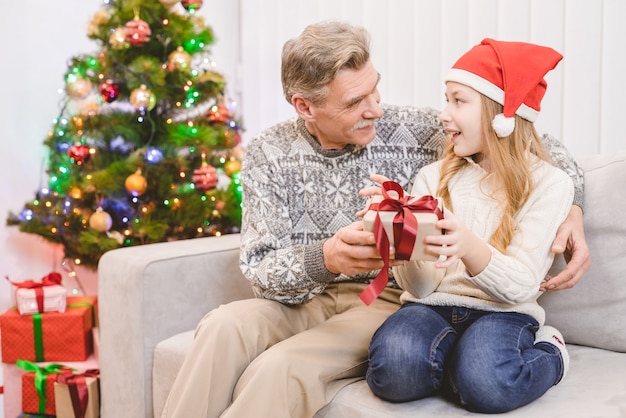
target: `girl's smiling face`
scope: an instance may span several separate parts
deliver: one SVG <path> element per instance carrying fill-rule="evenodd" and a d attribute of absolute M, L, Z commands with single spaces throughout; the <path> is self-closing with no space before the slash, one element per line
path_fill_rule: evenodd
<path fill-rule="evenodd" d="M 468 157 L 474 156 L 474 160 L 479 163 L 483 160 L 486 149 L 484 145 L 481 112 L 482 114 L 481 95 L 477 91 L 465 85 L 452 81 L 446 83 L 446 89 L 445 94 L 447 103 L 439 117 L 454 146 L 454 151 L 457 156 Z"/>

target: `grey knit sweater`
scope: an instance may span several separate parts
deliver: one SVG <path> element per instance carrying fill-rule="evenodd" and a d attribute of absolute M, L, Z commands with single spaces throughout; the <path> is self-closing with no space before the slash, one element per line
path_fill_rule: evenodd
<path fill-rule="evenodd" d="M 384 105 L 384 116 L 376 123 L 377 135 L 373 142 L 364 147 L 349 145 L 340 150 L 324 150 L 305 128 L 302 119 L 296 118 L 277 124 L 254 137 L 247 146 L 241 172 L 243 187 L 243 212 L 240 262 L 243 273 L 252 284 L 256 295 L 291 305 L 304 303 L 323 291 L 326 285 L 333 281 L 353 281 L 368 282 L 376 276 L 377 271 L 355 276 L 336 275 L 329 272 L 323 263 L 322 243 L 341 228 L 357 220 L 356 213 L 364 207 L 366 199 L 358 195 L 359 190 L 373 183 L 368 179 L 372 173 L 381 174 L 401 184 L 405 190 L 410 190 L 411 182 L 421 167 L 437 160 L 443 151 L 445 136 L 435 110 Z M 556 164 L 573 178 L 576 189 L 575 204 L 582 206 L 582 171 L 558 140 L 546 135 L 543 141 Z M 389 286 L 398 287 L 391 276 Z"/>

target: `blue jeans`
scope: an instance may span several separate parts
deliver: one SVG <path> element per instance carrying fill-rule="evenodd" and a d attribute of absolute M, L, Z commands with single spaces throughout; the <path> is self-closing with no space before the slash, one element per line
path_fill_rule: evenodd
<path fill-rule="evenodd" d="M 538 398 L 561 379 L 563 371 L 561 355 L 557 347 L 545 342 L 533 344 L 539 322 L 525 314 L 510 312 L 489 312 L 456 307 L 432 307 L 417 303 L 406 303 L 385 321 L 373 336 L 369 350 L 369 366 L 366 377 L 369 387 L 378 397 L 393 402 L 411 401 L 438 394 L 451 396 L 468 410 L 485 413 L 498 413 L 513 410 Z"/>

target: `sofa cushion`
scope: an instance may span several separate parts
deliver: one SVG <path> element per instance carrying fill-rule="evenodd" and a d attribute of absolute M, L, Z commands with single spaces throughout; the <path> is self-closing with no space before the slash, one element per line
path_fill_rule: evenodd
<path fill-rule="evenodd" d="M 153 376 L 152 386 L 153 392 L 153 405 L 154 417 L 160 417 L 165 406 L 167 396 L 181 367 L 185 357 L 190 350 L 193 343 L 195 331 L 191 330 L 173 336 L 160 342 L 156 346 L 154 351 Z"/>
<path fill-rule="evenodd" d="M 331 403 L 319 411 L 313 418 L 393 418 L 405 417 L 415 418 L 424 417 L 431 418 L 477 416 L 487 417 L 504 416 L 508 418 L 547 417 L 624 417 L 626 401 L 626 380 L 621 372 L 626 368 L 626 355 L 606 350 L 572 345 L 568 345 L 571 360 L 569 372 L 559 384 L 549 389 L 542 397 L 527 405 L 505 414 L 484 414 L 472 413 L 453 403 L 436 396 L 405 403 L 390 403 L 377 398 L 369 389 L 364 379 L 344 388 L 336 395 Z"/>
<path fill-rule="evenodd" d="M 626 352 L 626 330 L 621 319 L 626 317 L 626 218 L 624 211 L 626 207 L 626 150 L 607 154 L 579 158 L 578 160 L 584 170 L 585 204 L 584 218 L 586 239 L 589 247 L 592 266 L 575 287 L 567 290 L 547 293 L 538 300 L 546 310 L 546 322 L 556 327 L 562 332 L 566 342 L 617 351 Z M 550 273 L 554 274 L 562 270 L 564 264 L 563 257 L 558 257 Z"/>

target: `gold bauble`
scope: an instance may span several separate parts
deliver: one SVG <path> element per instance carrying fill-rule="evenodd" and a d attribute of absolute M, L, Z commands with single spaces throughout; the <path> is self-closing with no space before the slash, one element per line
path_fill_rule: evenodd
<path fill-rule="evenodd" d="M 89 226 L 93 229 L 99 232 L 106 232 L 110 230 L 112 226 L 112 220 L 111 216 L 100 207 L 98 207 L 96 211 L 89 218 Z"/>
<path fill-rule="evenodd" d="M 180 0 L 160 0 L 161 4 L 168 9 L 171 8 L 177 4 L 180 3 Z"/>
<path fill-rule="evenodd" d="M 109 38 L 109 43 L 113 49 L 118 49 L 118 50 L 122 49 L 129 48 L 130 44 L 125 40 L 126 35 L 126 31 L 124 27 L 117 27 L 114 31 Z"/>
<path fill-rule="evenodd" d="M 133 90 L 130 96 L 130 102 L 136 110 L 145 110 L 150 111 L 155 107 L 156 103 L 156 98 L 154 94 L 147 88 L 147 86 L 142 84 L 140 87 Z"/>
<path fill-rule="evenodd" d="M 176 50 L 169 54 L 168 59 L 168 68 L 170 71 L 179 70 L 185 70 L 189 68 L 192 62 L 192 58 L 190 54 L 186 52 L 183 48 L 179 46 Z"/>
<path fill-rule="evenodd" d="M 226 161 L 223 166 L 224 173 L 230 177 L 239 172 L 240 172 L 241 168 L 241 161 L 235 159 L 231 159 L 231 160 Z"/>
<path fill-rule="evenodd" d="M 89 80 L 81 77 L 76 78 L 67 82 L 65 90 L 68 95 L 69 96 L 74 99 L 83 99 L 87 97 L 90 93 L 92 89 L 92 85 Z"/>
<path fill-rule="evenodd" d="M 145 177 L 141 173 L 141 169 L 137 169 L 135 173 L 128 176 L 125 181 L 125 187 L 128 192 L 134 196 L 140 196 L 146 191 L 147 187 L 147 181 Z"/>

